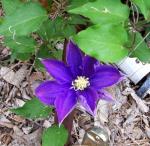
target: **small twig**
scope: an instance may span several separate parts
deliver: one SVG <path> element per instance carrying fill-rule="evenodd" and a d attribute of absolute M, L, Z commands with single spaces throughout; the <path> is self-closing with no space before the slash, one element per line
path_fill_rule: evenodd
<path fill-rule="evenodd" d="M 135 18 L 134 6 L 132 2 L 131 2 L 132 14 L 133 18 L 132 16 L 133 20 L 133 22 L 135 26 L 136 21 Z"/>
<path fill-rule="evenodd" d="M 32 97 L 34 96 L 33 93 L 32 89 L 31 89 L 30 76 L 31 73 L 35 64 L 35 58 L 34 61 L 28 72 L 26 76 L 27 82 L 28 82 L 29 92 Z"/>
<path fill-rule="evenodd" d="M 150 32 L 149 31 L 146 35 L 137 45 L 128 55 L 128 57 L 141 45 L 148 36 L 149 36 Z"/>

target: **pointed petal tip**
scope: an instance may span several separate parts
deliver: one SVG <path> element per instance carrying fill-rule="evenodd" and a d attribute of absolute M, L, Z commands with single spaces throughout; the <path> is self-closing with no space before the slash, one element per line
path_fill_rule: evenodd
<path fill-rule="evenodd" d="M 66 118 L 68 115 L 69 117 L 69 115 L 73 110 L 75 107 L 74 107 L 67 113 L 69 114 L 66 114 L 63 118 L 59 118 L 59 115 L 58 118 L 59 128 L 61 126 L 63 122 Z M 57 114 L 58 114 L 58 113 L 57 112 Z"/>
<path fill-rule="evenodd" d="M 71 39 L 69 40 L 67 45 L 76 45 Z"/>
<path fill-rule="evenodd" d="M 66 56 L 67 65 L 69 66 L 73 75 L 76 76 L 81 73 L 80 67 L 82 64 L 82 54 L 80 50 L 76 44 L 75 44 L 70 40 L 67 45 Z"/>
<path fill-rule="evenodd" d="M 81 104 L 87 112 L 93 116 L 95 116 L 96 112 L 95 114 L 96 110 L 96 106 L 97 96 L 98 96 L 97 91 L 92 88 L 88 88 L 87 90 L 83 91 L 79 97 L 79 98 Z"/>
<path fill-rule="evenodd" d="M 45 59 L 39 58 L 43 65 L 46 65 L 44 64 L 48 62 L 47 61 L 49 62 L 55 60 L 53 59 Z"/>
<path fill-rule="evenodd" d="M 66 82 L 71 82 L 72 78 L 72 74 L 69 68 L 61 61 L 60 61 L 53 59 L 44 59 L 41 61 L 42 63 L 45 67 L 47 71 L 47 73 L 48 71 L 50 75 L 58 81 L 61 82 L 65 83 Z"/>
<path fill-rule="evenodd" d="M 67 91 L 65 95 L 65 93 L 60 96 L 57 98 L 56 99 L 54 104 L 55 104 L 56 111 L 57 113 L 58 121 L 59 125 L 61 125 L 66 117 L 72 112 L 75 107 L 77 102 L 77 98 L 75 92 L 70 90 L 69 91 L 68 93 Z"/>
<path fill-rule="evenodd" d="M 55 98 L 61 93 L 68 89 L 68 85 L 63 85 L 63 86 L 59 84 L 55 81 L 46 81 L 42 82 L 35 90 L 34 93 L 37 98 L 43 103 L 47 105 L 54 105 Z"/>
<path fill-rule="evenodd" d="M 93 88 L 100 89 L 108 87 L 118 83 L 120 80 L 122 76 L 122 75 L 118 69 L 112 66 L 108 65 L 103 65 L 99 66 L 97 70 L 93 76 L 91 78 L 91 85 Z"/>
<path fill-rule="evenodd" d="M 115 100 L 112 95 L 108 92 L 104 90 L 101 90 L 98 92 L 99 96 L 97 100 L 104 100 L 112 103 L 116 102 L 116 98 Z"/>
<path fill-rule="evenodd" d="M 89 113 L 94 117 L 96 116 L 96 107 L 95 110 Z"/>

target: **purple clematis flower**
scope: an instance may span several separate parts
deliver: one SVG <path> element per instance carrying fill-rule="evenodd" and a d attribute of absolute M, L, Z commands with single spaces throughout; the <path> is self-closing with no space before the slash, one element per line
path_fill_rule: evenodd
<path fill-rule="evenodd" d="M 68 115 L 75 107 L 78 101 L 87 111 L 87 112 L 93 115 L 96 107 L 97 100 L 100 99 L 112 100 L 112 98 L 102 89 L 104 88 L 112 85 L 118 82 L 122 76 L 121 75 L 117 69 L 111 66 L 99 64 L 97 60 L 91 57 L 86 55 L 84 56 L 81 52 L 79 48 L 71 41 L 70 41 L 67 46 L 67 52 L 66 57 L 67 65 L 60 61 L 51 59 L 43 59 L 42 62 L 49 73 L 54 79 L 53 81 L 46 81 L 41 84 L 37 87 L 35 91 L 35 95 L 40 99 L 40 101 L 47 105 L 50 105 L 55 106 L 57 112 L 59 124 L 61 124 L 63 121 Z"/>

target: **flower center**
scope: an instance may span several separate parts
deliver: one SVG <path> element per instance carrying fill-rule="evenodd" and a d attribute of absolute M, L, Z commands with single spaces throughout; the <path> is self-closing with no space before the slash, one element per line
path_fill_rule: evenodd
<path fill-rule="evenodd" d="M 89 86 L 90 86 L 89 78 L 87 78 L 84 76 L 77 76 L 77 80 L 76 78 L 72 83 L 72 88 L 77 91 L 78 90 L 83 90 Z"/>

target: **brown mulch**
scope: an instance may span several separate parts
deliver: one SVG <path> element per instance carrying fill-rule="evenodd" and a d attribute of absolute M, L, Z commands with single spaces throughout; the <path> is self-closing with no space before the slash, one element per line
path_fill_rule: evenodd
<path fill-rule="evenodd" d="M 142 100 L 135 94 L 134 87 L 128 79 L 126 79 L 117 86 L 108 89 L 113 96 L 116 101 L 114 103 L 110 103 L 103 101 L 99 101 L 97 108 L 97 113 L 95 119 L 88 114 L 80 107 L 76 110 L 74 119 L 72 135 L 72 144 L 81 144 L 86 130 L 94 125 L 101 127 L 107 131 L 109 136 L 109 146 L 150 146 L 150 99 L 149 95 L 146 99 Z M 36 70 L 33 70 L 33 65 L 29 62 L 17 62 L 11 63 L 9 59 L 10 57 L 10 53 L 9 49 L 4 47 L 0 44 L 0 146 L 41 146 L 41 138 L 42 130 L 51 126 L 54 122 L 54 117 L 50 115 L 47 119 L 33 120 L 26 119 L 17 115 L 13 114 L 9 109 L 23 106 L 24 102 L 32 98 L 34 90 L 41 81 L 48 77 L 47 74 L 44 74 Z M 3 14 L 2 9 L 0 9 L 0 16 Z M 3 40 L 1 36 L 0 41 Z"/>
<path fill-rule="evenodd" d="M 101 100 L 98 104 L 97 109 L 97 114 L 95 118 L 93 118 L 89 115 L 80 107 L 76 110 L 75 115 L 72 134 L 72 144 L 81 144 L 84 134 L 86 130 L 94 125 L 104 128 L 108 132 L 110 140 L 110 146 L 150 146 L 150 114 L 149 110 L 150 104 L 150 97 L 145 98 L 147 99 L 142 100 L 135 94 L 134 87 L 127 78 L 118 85 L 108 89 L 115 99 L 115 102 L 111 103 L 107 102 Z M 23 105 L 25 101 L 30 100 L 33 96 L 33 91 L 41 81 L 48 77 L 47 75 L 32 69 L 34 67 L 29 63 L 18 62 L 11 64 L 4 60 L 1 64 L 0 69 L 0 146 L 40 146 L 41 142 L 41 136 L 43 128 L 50 127 L 54 122 L 53 116 L 51 116 L 46 119 L 34 120 L 34 121 L 26 119 L 17 115 L 13 114 L 9 109 L 19 107 Z M 9 50 L 7 50 L 5 56 L 9 55 Z"/>

